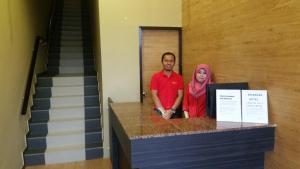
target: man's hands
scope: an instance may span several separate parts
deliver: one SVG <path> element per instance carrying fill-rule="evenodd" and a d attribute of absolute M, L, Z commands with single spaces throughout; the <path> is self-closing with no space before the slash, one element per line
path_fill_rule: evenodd
<path fill-rule="evenodd" d="M 168 110 L 166 110 L 162 117 L 165 119 L 168 119 L 166 120 L 170 119 L 173 113 L 174 112 L 170 109 Z"/>
<path fill-rule="evenodd" d="M 161 114 L 163 118 L 168 120 L 169 119 L 170 119 L 173 113 L 174 112 L 170 109 L 168 110 L 166 110 L 162 107 L 158 108 L 157 108 L 161 113 Z"/>

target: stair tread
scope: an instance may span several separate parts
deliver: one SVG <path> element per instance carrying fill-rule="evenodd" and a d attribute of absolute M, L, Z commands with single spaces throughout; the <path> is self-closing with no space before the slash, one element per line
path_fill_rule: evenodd
<path fill-rule="evenodd" d="M 87 134 L 98 133 L 102 133 L 102 128 L 95 128 L 91 129 L 79 130 L 67 131 L 51 133 L 44 133 L 30 132 L 27 134 L 27 138 L 30 139 L 39 138 L 43 137 L 41 138 L 48 136 L 59 136 L 74 135 L 83 133 Z"/>
<path fill-rule="evenodd" d="M 50 66 L 50 68 L 54 67 L 52 68 L 57 67 L 68 67 L 72 68 L 76 67 L 74 68 L 80 67 L 84 68 L 89 67 L 94 67 L 94 65 L 90 64 L 86 65 L 82 65 L 76 66 L 78 65 L 73 66 L 67 65 L 68 66 L 64 66 L 58 65 L 60 66 L 51 66 L 53 65 L 49 66 L 48 65 L 48 69 Z"/>
<path fill-rule="evenodd" d="M 32 117 L 29 121 L 30 124 L 38 124 L 53 123 L 57 123 L 70 122 L 83 121 L 87 121 L 100 120 L 100 117 L 94 118 L 96 117 L 87 117 L 83 118 L 76 118 L 60 119 L 53 120 L 43 119 L 34 119 L 33 121 Z"/>
<path fill-rule="evenodd" d="M 73 95 L 59 96 L 52 96 L 49 98 L 50 97 L 42 98 L 32 98 L 35 100 L 39 100 L 48 99 L 53 98 L 51 99 L 60 98 L 67 98 L 82 97 L 99 97 L 99 95 L 92 94 L 94 95 Z"/>
<path fill-rule="evenodd" d="M 63 150 L 69 150 L 70 148 L 73 149 L 77 149 L 75 148 L 80 149 L 89 149 L 102 147 L 102 142 L 98 143 L 94 143 L 81 145 L 68 146 L 61 148 L 51 148 L 50 150 L 62 151 Z M 48 149 L 47 150 L 48 152 Z"/>
<path fill-rule="evenodd" d="M 94 84 L 96 85 L 75 85 L 61 86 L 50 86 L 52 87 L 48 86 L 38 86 L 34 89 L 40 89 L 55 88 L 62 88 L 77 87 L 82 87 L 87 88 L 98 87 L 98 85 Z"/>
<path fill-rule="evenodd" d="M 96 77 L 96 75 L 85 75 L 82 73 L 74 73 L 72 74 L 67 74 L 63 75 L 63 74 L 56 76 L 52 77 L 42 76 L 37 77 L 40 79 L 45 78 L 58 78 L 71 77 L 69 78 L 76 77 L 83 77 L 81 78 L 88 77 Z"/>
<path fill-rule="evenodd" d="M 36 100 L 50 99 L 54 99 L 67 98 L 72 98 L 76 97 L 77 98 L 82 97 L 86 98 L 91 97 L 97 97 L 100 95 L 92 94 L 81 94 L 83 95 L 77 94 L 72 94 L 68 95 L 56 95 L 52 96 L 54 95 L 50 96 L 37 96 L 35 95 L 33 99 Z M 67 86 L 70 87 L 74 87 L 72 86 Z M 96 93 L 95 91 L 94 93 Z M 99 93 L 98 91 L 97 93 Z"/>
<path fill-rule="evenodd" d="M 96 74 L 89 74 L 85 75 L 84 73 L 74 73 L 70 74 L 61 74 L 53 76 L 48 76 L 48 74 L 40 74 L 38 78 L 46 78 L 61 77 L 96 77 Z"/>
<path fill-rule="evenodd" d="M 92 106 L 75 106 L 63 107 L 59 108 L 55 107 L 57 108 L 52 108 L 45 110 L 32 110 L 32 112 L 42 111 L 53 110 L 53 111 L 58 110 L 72 109 L 81 108 L 100 108 L 100 106 L 96 106 L 94 105 Z"/>
<path fill-rule="evenodd" d="M 87 75 L 83 73 L 75 73 L 65 74 L 61 74 L 54 76 L 52 76 L 48 77 L 50 76 L 45 76 L 47 72 L 43 72 L 45 73 L 42 73 L 38 75 L 38 79 L 42 79 L 45 78 L 43 79 L 52 78 L 69 78 L 78 77 L 87 78 L 91 77 L 95 77 L 97 76 L 93 74 L 89 74 Z"/>
<path fill-rule="evenodd" d="M 31 118 L 29 123 L 33 125 L 39 125 L 37 124 L 43 125 L 47 123 L 58 123 L 73 122 L 86 121 L 84 122 L 95 121 L 101 120 L 101 118 L 100 114 L 96 114 L 92 116 L 88 116 L 80 119 L 79 118 L 75 120 L 76 119 L 72 119 L 68 117 L 69 118 L 53 119 L 55 120 L 51 119 L 50 120 L 46 118 L 42 119 L 41 118 L 33 120 L 33 118 Z"/>
<path fill-rule="evenodd" d="M 72 150 L 77 149 L 89 149 L 98 148 L 102 148 L 103 145 L 102 142 L 98 142 L 100 143 L 94 143 L 86 144 L 82 145 L 84 144 L 77 145 L 67 146 L 56 148 L 47 148 L 47 152 L 58 151 Z M 42 154 L 46 152 L 46 149 L 45 148 L 33 149 L 29 149 L 27 148 L 24 153 L 25 155 L 36 154 Z"/>
<path fill-rule="evenodd" d="M 92 58 L 50 58 L 47 60 L 95 60 Z M 94 65 L 93 64 L 93 66 L 94 66 Z"/>
<path fill-rule="evenodd" d="M 63 96 L 62 98 L 62 96 L 47 98 L 35 98 L 33 99 L 34 105 L 30 108 L 33 110 L 47 110 L 50 108 L 71 107 L 69 106 L 75 105 L 80 106 L 91 105 L 96 106 L 100 105 L 99 100 L 99 95 L 90 95 L 84 96 L 78 95 L 80 96 Z M 75 100 L 74 104 L 71 103 Z"/>

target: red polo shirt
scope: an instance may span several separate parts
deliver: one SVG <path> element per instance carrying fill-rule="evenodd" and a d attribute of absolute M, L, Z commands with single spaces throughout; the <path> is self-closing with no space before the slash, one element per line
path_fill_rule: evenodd
<path fill-rule="evenodd" d="M 183 81 L 182 77 L 178 74 L 174 72 L 168 77 L 169 76 L 165 75 L 163 71 L 161 71 L 159 72 L 154 74 L 151 79 L 150 86 L 150 90 L 157 90 L 157 92 L 158 98 L 159 98 L 162 105 L 166 110 L 171 109 L 176 100 L 176 99 L 178 96 L 178 90 L 183 90 Z"/>

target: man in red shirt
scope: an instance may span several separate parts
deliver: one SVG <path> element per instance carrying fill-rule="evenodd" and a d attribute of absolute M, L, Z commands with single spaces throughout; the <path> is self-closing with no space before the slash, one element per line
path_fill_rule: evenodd
<path fill-rule="evenodd" d="M 162 113 L 163 118 L 168 119 L 178 116 L 176 112 L 176 110 L 179 106 L 181 103 L 183 95 L 183 81 L 181 76 L 173 71 L 173 70 L 175 63 L 175 56 L 173 53 L 167 52 L 162 55 L 161 61 L 163 66 L 163 70 L 154 74 L 151 79 L 150 88 L 152 94 L 152 98 L 154 102 L 156 110 Z"/>

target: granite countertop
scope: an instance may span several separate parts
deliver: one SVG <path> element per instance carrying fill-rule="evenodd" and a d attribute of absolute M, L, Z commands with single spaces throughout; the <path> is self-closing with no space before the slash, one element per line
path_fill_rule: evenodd
<path fill-rule="evenodd" d="M 177 119 L 166 120 L 161 117 L 154 111 L 152 106 L 144 105 L 138 102 L 133 102 L 129 103 L 111 103 L 111 107 L 116 117 L 117 117 L 129 139 L 139 139 L 155 137 L 160 137 L 178 135 L 184 135 L 204 133 L 210 133 L 226 131 L 239 130 L 243 130 L 255 128 L 270 127 L 274 127 L 277 125 L 268 124 L 250 123 L 228 122 L 216 122 L 216 120 L 207 117 L 203 118 Z"/>

